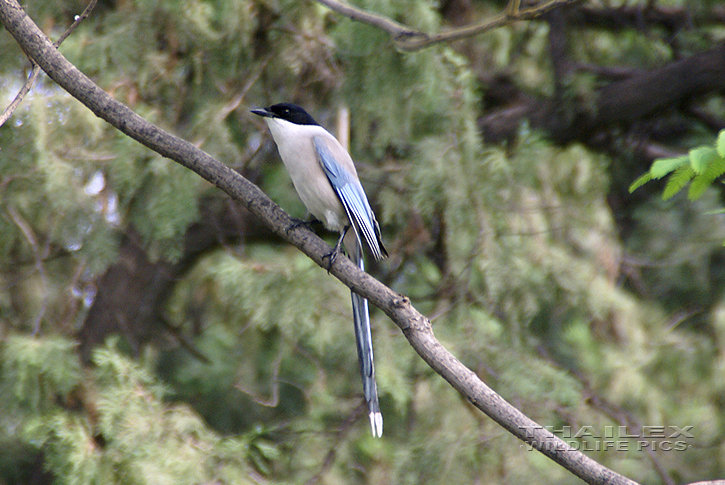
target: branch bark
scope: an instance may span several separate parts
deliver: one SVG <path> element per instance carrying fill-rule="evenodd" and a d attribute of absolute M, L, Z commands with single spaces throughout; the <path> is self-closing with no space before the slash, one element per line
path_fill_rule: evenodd
<path fill-rule="evenodd" d="M 316 0 L 321 4 L 342 15 L 354 20 L 374 26 L 390 34 L 397 47 L 404 51 L 417 51 L 431 46 L 435 44 L 450 42 L 478 35 L 485 32 L 519 20 L 531 20 L 560 5 L 573 3 L 580 0 L 547 0 L 538 5 L 524 9 L 519 9 L 519 2 L 515 0 L 510 1 L 505 12 L 479 23 L 455 29 L 445 32 L 430 34 L 407 27 L 381 15 L 362 10 L 337 0 Z"/>
<path fill-rule="evenodd" d="M 29 57 L 35 61 L 52 79 L 96 114 L 127 135 L 160 154 L 171 159 L 192 170 L 239 201 L 276 233 L 301 250 L 320 266 L 327 267 L 327 260 L 323 260 L 323 255 L 328 254 L 331 248 L 308 229 L 302 226 L 286 231 L 294 225 L 289 216 L 256 186 L 236 172 L 188 142 L 180 139 L 149 123 L 103 91 L 62 56 L 15 0 L 0 0 L 0 21 Z M 632 484 L 636 483 L 594 461 L 530 419 L 498 395 L 443 347 L 434 336 L 429 320 L 415 309 L 408 298 L 395 292 L 359 269 L 346 258 L 338 258 L 330 271 L 338 279 L 380 308 L 399 326 L 414 349 L 429 365 L 474 405 L 516 437 L 532 446 L 588 483 L 597 484 Z"/>
<path fill-rule="evenodd" d="M 506 94 L 515 101 L 490 112 L 479 119 L 479 127 L 488 142 L 514 138 L 522 120 L 528 119 L 533 127 L 544 130 L 559 143 L 567 143 L 576 140 L 588 142 L 594 134 L 615 126 L 626 126 L 671 108 L 675 108 L 705 93 L 718 92 L 725 89 L 725 42 L 720 42 L 708 50 L 649 71 L 624 73 L 628 77 L 608 84 L 597 91 L 593 109 L 582 102 L 571 107 L 572 112 L 564 118 L 554 116 L 561 107 L 555 98 L 541 100 L 516 92 Z M 494 78 L 489 84 L 500 82 Z M 507 90 L 512 90 L 501 83 Z"/>

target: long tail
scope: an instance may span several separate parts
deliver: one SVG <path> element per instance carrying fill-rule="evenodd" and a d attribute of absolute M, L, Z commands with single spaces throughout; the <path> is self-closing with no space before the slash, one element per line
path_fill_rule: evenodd
<path fill-rule="evenodd" d="M 375 377 L 372 340 L 368 306 L 368 300 L 351 291 L 354 326 L 359 364 L 365 398 L 369 409 L 369 415 L 373 437 L 381 437 L 383 430 L 383 421 L 379 406 L 377 387 Z M 360 269 L 364 270 L 362 247 L 353 231 L 348 231 L 345 241 L 345 248 L 350 258 Z"/>

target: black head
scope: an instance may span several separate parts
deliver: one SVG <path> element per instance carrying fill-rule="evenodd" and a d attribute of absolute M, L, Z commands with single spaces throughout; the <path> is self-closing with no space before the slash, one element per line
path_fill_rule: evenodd
<path fill-rule="evenodd" d="M 294 124 L 303 125 L 319 125 L 304 109 L 297 105 L 290 103 L 279 103 L 266 108 L 259 108 L 251 110 L 251 112 L 260 116 L 282 119 Z"/>

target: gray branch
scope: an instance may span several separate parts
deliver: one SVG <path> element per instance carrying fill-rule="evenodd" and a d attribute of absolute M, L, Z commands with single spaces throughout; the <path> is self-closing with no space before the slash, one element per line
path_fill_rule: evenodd
<path fill-rule="evenodd" d="M 436 44 L 456 41 L 475 36 L 502 26 L 523 20 L 532 20 L 558 6 L 577 2 L 580 0 L 547 0 L 537 5 L 520 10 L 519 0 L 510 0 L 504 12 L 478 23 L 447 31 L 430 34 L 407 27 L 379 14 L 368 12 L 337 0 L 315 0 L 332 10 L 353 20 L 373 26 L 390 34 L 397 48 L 406 51 L 417 51 Z"/>

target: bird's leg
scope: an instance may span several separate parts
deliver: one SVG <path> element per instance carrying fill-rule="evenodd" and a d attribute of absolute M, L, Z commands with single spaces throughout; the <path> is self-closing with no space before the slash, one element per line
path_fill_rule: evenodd
<path fill-rule="evenodd" d="M 325 258 L 329 259 L 328 268 L 328 273 L 330 272 L 331 268 L 339 253 L 344 239 L 347 232 L 350 228 L 349 224 L 343 230 L 339 239 L 333 249 L 333 251 L 323 256 L 323 261 Z"/>

